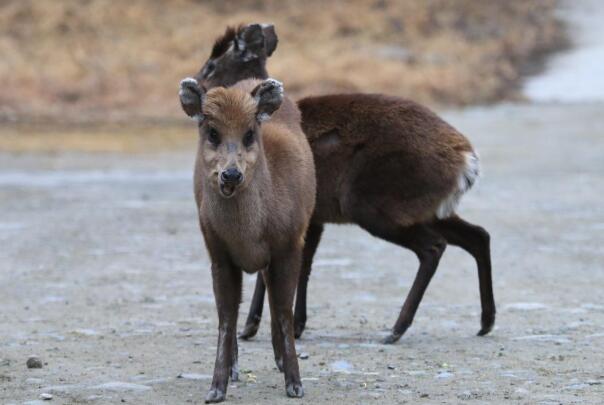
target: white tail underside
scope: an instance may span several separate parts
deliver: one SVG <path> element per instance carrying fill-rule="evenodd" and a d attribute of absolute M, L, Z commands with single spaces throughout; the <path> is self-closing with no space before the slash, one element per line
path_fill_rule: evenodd
<path fill-rule="evenodd" d="M 470 152 L 464 152 L 465 164 L 463 169 L 458 178 L 455 190 L 447 197 L 441 203 L 437 209 L 436 214 L 437 218 L 442 219 L 449 217 L 454 213 L 460 200 L 464 193 L 470 189 L 480 176 L 480 163 L 478 155 L 474 151 Z"/>

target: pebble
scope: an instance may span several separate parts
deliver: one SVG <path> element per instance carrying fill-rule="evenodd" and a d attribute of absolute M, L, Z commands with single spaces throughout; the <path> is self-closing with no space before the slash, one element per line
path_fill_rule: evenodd
<path fill-rule="evenodd" d="M 212 376 L 210 375 L 205 374 L 189 373 L 182 373 L 177 376 L 177 378 L 181 379 L 196 380 L 208 380 L 212 378 Z"/>
<path fill-rule="evenodd" d="M 26 364 L 29 369 L 38 368 L 42 368 L 43 366 L 42 360 L 39 357 L 35 356 L 31 356 L 27 359 Z"/>
<path fill-rule="evenodd" d="M 309 354 L 305 352 L 301 352 L 298 357 L 303 360 L 305 360 L 309 358 Z"/>
<path fill-rule="evenodd" d="M 468 400 L 472 399 L 473 396 L 471 391 L 464 391 L 462 392 L 457 394 L 457 398 L 461 400 Z"/>
<path fill-rule="evenodd" d="M 39 397 L 43 400 L 51 400 L 53 399 L 53 395 L 48 393 L 41 393 Z"/>
<path fill-rule="evenodd" d="M 435 377 L 437 379 L 444 379 L 451 378 L 453 375 L 454 374 L 446 371 L 441 371 L 443 372 L 439 372 Z"/>

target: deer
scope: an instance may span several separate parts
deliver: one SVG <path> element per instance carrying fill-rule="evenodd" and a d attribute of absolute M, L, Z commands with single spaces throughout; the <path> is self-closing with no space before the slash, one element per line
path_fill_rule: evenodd
<path fill-rule="evenodd" d="M 225 398 L 229 379 L 238 380 L 238 351 L 236 331 L 239 306 L 241 299 L 243 273 L 259 273 L 268 292 L 271 315 L 272 344 L 277 368 L 284 373 L 287 396 L 302 397 L 304 392 L 300 377 L 294 338 L 292 305 L 301 264 L 305 236 L 315 204 L 316 185 L 312 152 L 300 126 L 300 113 L 295 103 L 284 95 L 282 84 L 274 79 L 240 81 L 229 88 L 217 87 L 207 90 L 192 77 L 181 80 L 179 93 L 181 105 L 186 114 L 197 121 L 199 137 L 194 174 L 194 190 L 201 230 L 211 262 L 211 271 L 219 325 L 217 351 L 211 387 L 206 397 L 206 403 L 222 402 Z"/>
<path fill-rule="evenodd" d="M 466 221 L 455 212 L 461 198 L 473 185 L 480 176 L 480 163 L 478 155 L 467 138 L 425 106 L 404 98 L 377 94 L 356 93 L 305 97 L 297 102 L 302 115 L 302 128 L 310 144 L 315 162 L 317 185 L 317 202 L 306 236 L 294 313 L 295 338 L 299 338 L 305 329 L 307 318 L 307 290 L 313 259 L 326 223 L 356 224 L 374 236 L 411 250 L 419 259 L 419 267 L 407 297 L 389 334 L 381 340 L 383 344 L 396 343 L 410 327 L 423 296 L 436 270 L 447 245 L 458 246 L 473 256 L 477 265 L 482 315 L 478 337 L 488 334 L 494 326 L 496 311 L 493 290 L 489 233 L 482 227 Z M 250 24 L 229 28 L 215 42 L 210 56 L 195 76 L 205 86 L 227 85 L 248 77 L 267 78 L 266 61 L 275 51 L 278 40 L 273 24 Z M 265 289 L 262 278 L 258 277 L 248 317 L 240 338 L 249 339 L 256 335 L 261 319 Z"/>

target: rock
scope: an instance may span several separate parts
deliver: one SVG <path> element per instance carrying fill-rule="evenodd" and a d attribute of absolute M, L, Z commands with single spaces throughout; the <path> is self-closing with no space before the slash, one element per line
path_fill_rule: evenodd
<path fill-rule="evenodd" d="M 303 360 L 305 360 L 309 358 L 309 354 L 305 352 L 300 352 L 302 353 L 299 353 L 298 357 Z"/>
<path fill-rule="evenodd" d="M 80 328 L 72 331 L 70 332 L 73 334 L 77 336 L 86 337 L 90 337 L 100 335 L 98 334 L 100 333 L 93 329 Z"/>
<path fill-rule="evenodd" d="M 457 394 L 457 398 L 461 400 L 468 400 L 472 399 L 473 396 L 471 391 L 464 391 L 462 392 Z"/>
<path fill-rule="evenodd" d="M 397 368 L 393 365 L 387 365 L 387 367 L 389 370 L 393 370 Z"/>
<path fill-rule="evenodd" d="M 451 378 L 453 375 L 453 373 L 445 371 L 441 371 L 434 377 L 437 379 L 444 379 Z"/>
<path fill-rule="evenodd" d="M 26 364 L 29 369 L 38 368 L 42 368 L 43 366 L 42 360 L 39 357 L 35 356 L 31 356 L 27 359 Z"/>
<path fill-rule="evenodd" d="M 53 395 L 48 393 L 41 393 L 39 397 L 43 400 L 51 400 L 53 399 Z"/>

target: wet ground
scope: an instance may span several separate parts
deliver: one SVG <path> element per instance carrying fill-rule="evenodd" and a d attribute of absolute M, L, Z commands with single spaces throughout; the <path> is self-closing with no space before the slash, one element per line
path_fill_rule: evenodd
<path fill-rule="evenodd" d="M 228 403 L 387 403 L 456 403 L 599 404 L 604 400 L 604 204 L 604 105 L 600 104 L 483 107 L 444 115 L 470 137 L 482 156 L 485 178 L 462 200 L 461 216 L 491 231 L 495 295 L 499 313 L 494 331 L 487 337 L 477 338 L 480 312 L 476 268 L 469 255 L 453 247 L 448 248 L 412 326 L 398 344 L 386 347 L 378 343 L 395 319 L 415 274 L 417 261 L 411 253 L 374 238 L 353 226 L 329 226 L 318 251 L 310 286 L 308 327 L 297 347 L 309 357 L 299 362 L 307 395 L 303 401 L 287 400 L 282 377 L 274 367 L 267 318 L 254 342 L 240 342 L 241 381 L 229 386 Z M 191 177 L 193 150 L 165 155 L 58 154 L 54 155 L 0 154 L 0 404 L 36 403 L 44 393 L 53 395 L 52 403 L 121 403 L 152 404 L 201 403 L 210 384 L 218 330 L 208 262 L 196 220 Z M 245 317 L 254 279 L 246 276 L 241 318 Z M 42 369 L 27 369 L 26 359 L 37 354 L 44 362 Z"/>
<path fill-rule="evenodd" d="M 523 91 L 530 100 L 540 102 L 604 102 L 604 24 L 604 3 L 599 0 L 583 0 L 579 1 L 561 0 L 557 11 L 558 17 L 566 23 L 568 32 L 571 39 L 571 48 L 565 51 L 554 55 L 547 61 L 545 73 L 528 79 Z"/>

